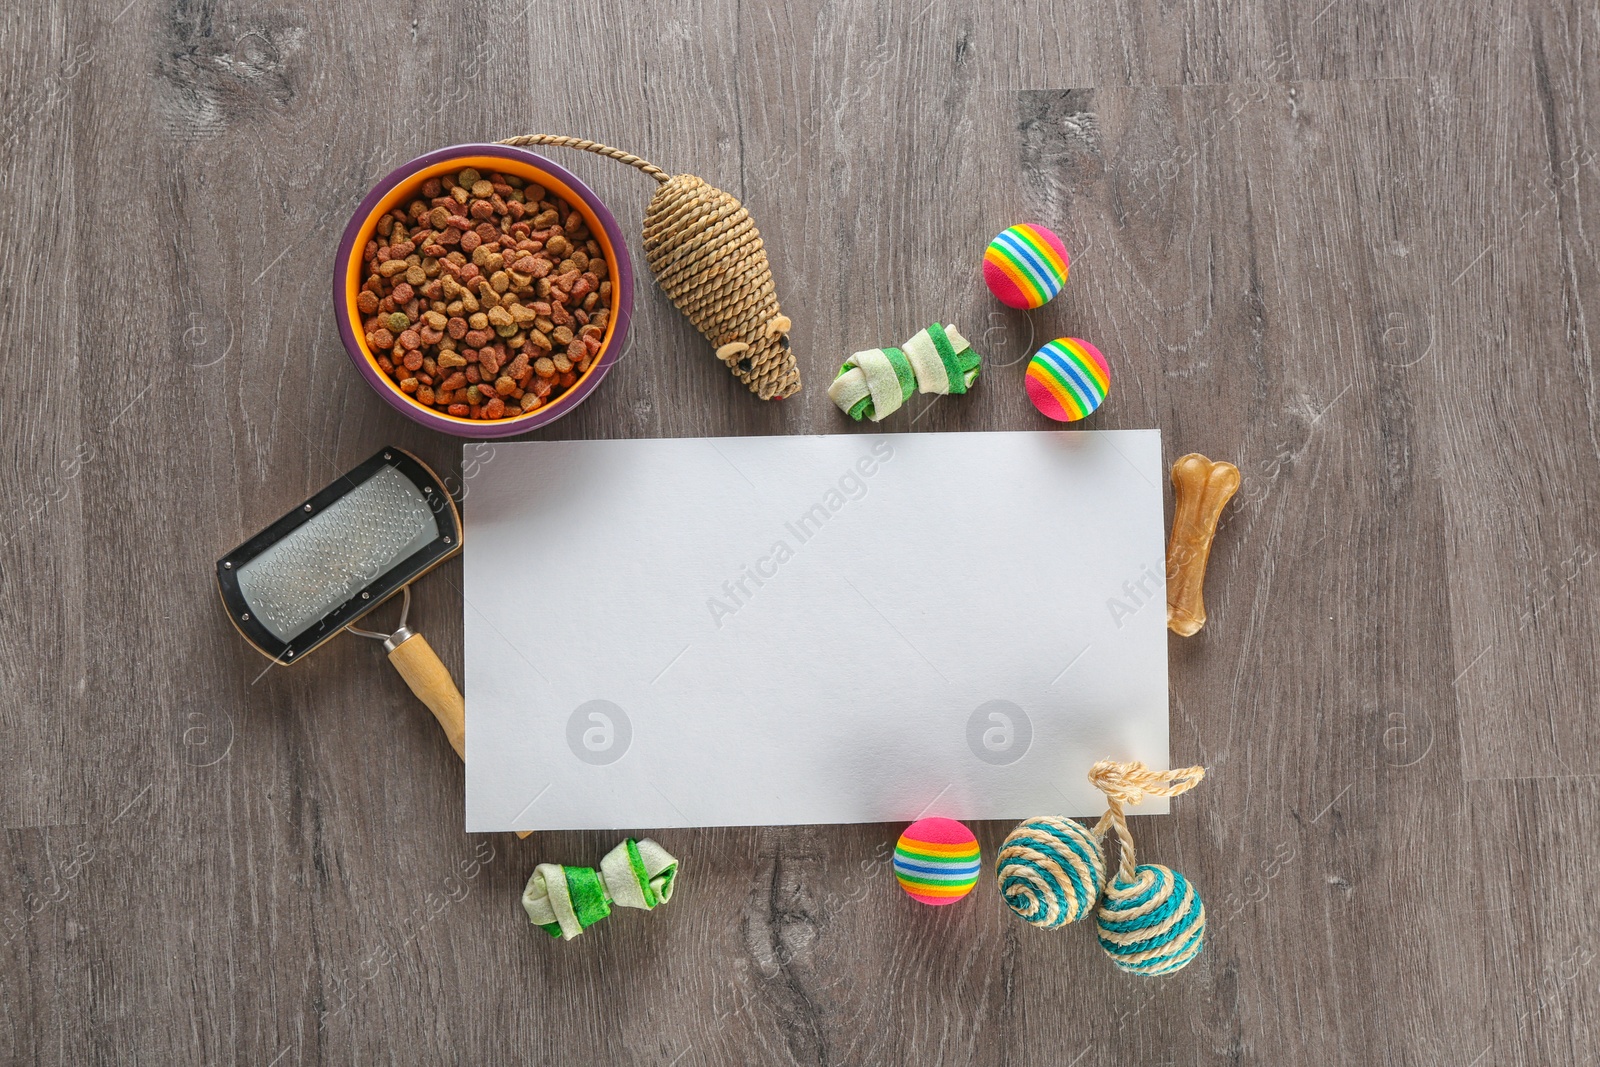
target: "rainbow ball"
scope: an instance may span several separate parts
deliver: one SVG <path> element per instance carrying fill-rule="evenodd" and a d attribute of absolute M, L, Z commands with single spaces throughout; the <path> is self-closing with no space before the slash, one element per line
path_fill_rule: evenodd
<path fill-rule="evenodd" d="M 1151 976 L 1175 972 L 1196 958 L 1202 950 L 1206 911 L 1198 894 L 1184 876 L 1161 865 L 1139 865 L 1130 881 L 1119 875 L 1106 887 L 1104 899 L 1097 913 L 1099 943 L 1120 969 L 1137 974 Z"/>
<path fill-rule="evenodd" d="M 992 293 L 1007 306 L 1020 309 L 1038 308 L 1054 297 L 1061 289 L 1068 278 L 1070 257 L 1064 244 L 1056 234 L 1041 225 L 1019 224 L 1008 228 L 990 242 L 985 252 L 983 268 L 984 279 Z"/>
<path fill-rule="evenodd" d="M 1078 338 L 1059 338 L 1043 346 L 1031 359 L 1026 370 L 1025 387 L 1031 402 L 1041 413 L 1054 420 L 1068 422 L 1078 421 L 1093 413 L 1105 399 L 1110 385 L 1109 367 L 1103 355 L 1091 344 Z"/>
<path fill-rule="evenodd" d="M 899 838 L 893 860 L 895 875 L 902 889 L 915 900 L 928 905 L 948 905 L 968 895 L 977 883 L 981 864 L 980 848 L 973 833 L 959 821 L 938 817 L 929 817 L 913 822 Z"/>
<path fill-rule="evenodd" d="M 1087 917 L 1099 895 L 1105 879 L 1105 863 L 1102 848 L 1088 828 L 1073 820 L 1052 815 L 1021 822 L 1007 837 L 997 859 L 997 873 L 1001 895 L 1009 907 L 1028 923 L 1045 928 L 1058 927 Z"/>

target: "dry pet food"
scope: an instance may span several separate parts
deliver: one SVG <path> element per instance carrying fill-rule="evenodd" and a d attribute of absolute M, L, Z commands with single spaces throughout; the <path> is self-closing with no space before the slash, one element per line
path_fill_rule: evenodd
<path fill-rule="evenodd" d="M 556 400 L 582 376 L 598 355 L 611 313 L 612 284 L 606 259 L 580 213 L 551 192 L 520 177 L 468 169 L 423 181 L 414 200 L 383 215 L 363 253 L 364 280 L 357 301 L 366 340 L 381 370 L 418 403 L 465 419 L 501 419 L 532 411 Z"/>

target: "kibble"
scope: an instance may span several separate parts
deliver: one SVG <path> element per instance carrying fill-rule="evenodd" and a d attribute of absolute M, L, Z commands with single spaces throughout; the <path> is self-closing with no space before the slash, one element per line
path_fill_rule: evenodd
<path fill-rule="evenodd" d="M 598 243 L 574 208 L 540 186 L 514 177 L 468 169 L 421 182 L 414 200 L 383 215 L 363 255 L 365 277 L 356 301 L 366 339 L 384 373 L 417 402 L 462 418 L 499 419 L 534 411 L 562 395 L 593 364 L 610 318 L 609 270 Z"/>

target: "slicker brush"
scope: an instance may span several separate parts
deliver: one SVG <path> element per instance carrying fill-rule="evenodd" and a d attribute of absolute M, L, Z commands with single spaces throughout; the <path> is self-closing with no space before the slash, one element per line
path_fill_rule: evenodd
<path fill-rule="evenodd" d="M 662 183 L 646 209 L 643 231 L 646 258 L 660 287 L 714 347 L 717 358 L 758 397 L 764 400 L 788 398 L 801 390 L 801 381 L 788 336 L 792 323 L 781 311 L 761 236 L 743 205 L 733 196 L 688 173 L 672 176 L 638 157 L 590 140 L 537 133 L 499 142 L 510 146 L 547 145 L 569 147 L 613 158 L 641 170 Z"/>

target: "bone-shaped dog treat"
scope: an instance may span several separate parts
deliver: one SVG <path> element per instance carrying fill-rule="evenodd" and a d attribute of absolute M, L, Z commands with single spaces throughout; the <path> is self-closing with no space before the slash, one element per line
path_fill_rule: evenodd
<path fill-rule="evenodd" d="M 1225 462 L 1214 462 L 1196 452 L 1179 458 L 1172 467 L 1171 476 L 1175 494 L 1173 523 L 1167 553 L 1168 627 L 1180 636 L 1192 636 L 1204 626 L 1206 619 L 1202 593 L 1206 567 L 1221 511 L 1240 486 L 1240 473 L 1235 465 Z"/>

